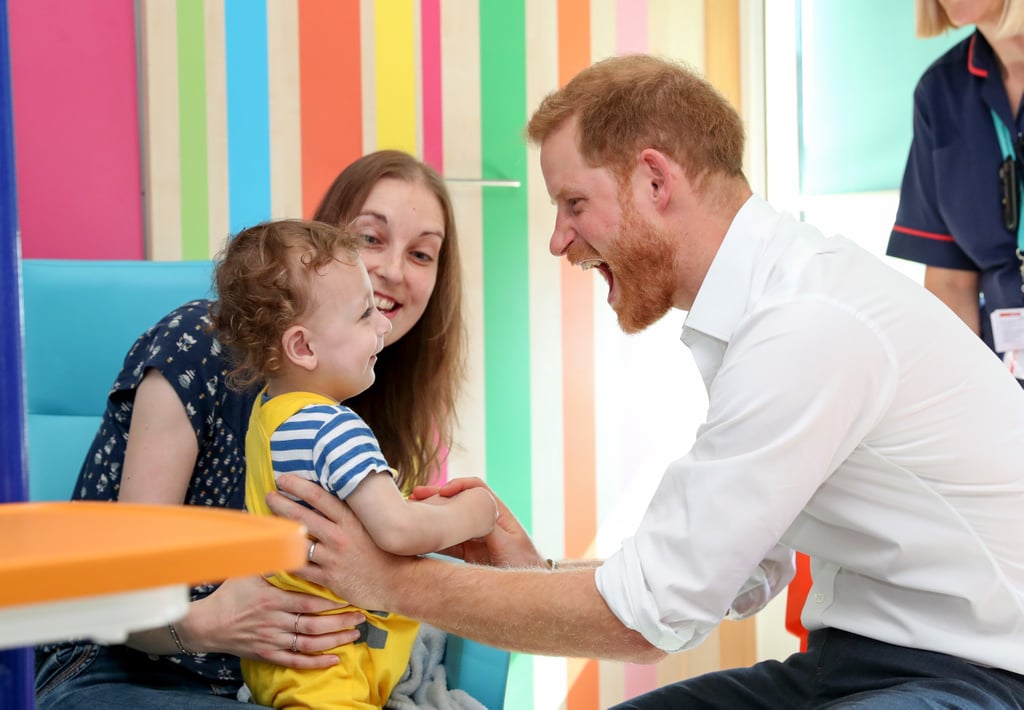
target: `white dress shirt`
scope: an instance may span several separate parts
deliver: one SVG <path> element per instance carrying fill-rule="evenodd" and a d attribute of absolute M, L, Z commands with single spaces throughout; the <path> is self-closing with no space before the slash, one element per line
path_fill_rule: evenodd
<path fill-rule="evenodd" d="M 738 212 L 685 321 L 681 340 L 689 347 L 709 392 L 709 410 L 690 453 L 669 465 L 636 534 L 597 570 L 598 589 L 616 616 L 658 648 L 672 652 L 697 646 L 724 617 L 736 618 L 756 612 L 791 580 L 793 549 L 811 555 L 814 584 L 801 618 L 808 629 L 833 627 L 894 644 L 946 653 L 983 665 L 1024 673 L 1024 393 L 996 356 L 940 300 L 869 253 L 842 237 L 825 238 L 818 230 L 779 213 L 755 195 Z"/>

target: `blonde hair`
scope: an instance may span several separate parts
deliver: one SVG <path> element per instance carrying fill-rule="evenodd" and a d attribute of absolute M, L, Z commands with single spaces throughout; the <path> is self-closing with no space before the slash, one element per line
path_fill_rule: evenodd
<path fill-rule="evenodd" d="M 924 38 L 938 36 L 955 27 L 949 18 L 940 0 L 915 0 L 916 36 Z M 1004 0 L 1002 14 L 996 29 L 996 38 L 1012 36 L 1024 32 L 1024 3 L 1019 0 Z"/>

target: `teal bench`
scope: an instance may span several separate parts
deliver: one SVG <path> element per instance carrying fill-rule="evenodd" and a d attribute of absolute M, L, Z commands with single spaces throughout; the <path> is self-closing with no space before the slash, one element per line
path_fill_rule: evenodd
<path fill-rule="evenodd" d="M 25 382 L 27 405 L 29 495 L 31 501 L 68 500 L 85 455 L 97 431 L 109 389 L 132 342 L 163 315 L 184 302 L 211 295 L 212 262 L 206 261 L 172 262 L 23 259 L 22 268 Z M 491 710 L 503 709 L 509 662 L 509 653 L 449 634 L 444 660 L 450 687 L 462 689 Z"/>

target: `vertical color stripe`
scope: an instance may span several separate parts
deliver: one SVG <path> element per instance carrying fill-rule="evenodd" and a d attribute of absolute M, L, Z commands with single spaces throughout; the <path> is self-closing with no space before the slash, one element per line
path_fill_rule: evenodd
<path fill-rule="evenodd" d="M 268 4 L 268 67 L 271 198 L 271 213 L 274 218 L 294 218 L 303 216 L 302 188 L 301 117 L 299 55 L 298 0 L 274 0 Z"/>
<path fill-rule="evenodd" d="M 466 380 L 457 404 L 458 424 L 455 437 L 457 444 L 449 455 L 450 476 L 478 475 L 487 478 L 486 426 L 484 363 L 483 265 L 482 188 L 471 184 L 450 181 L 448 185 L 459 235 L 464 289 L 464 313 L 468 338 L 467 349 Z M 443 163 L 446 169 L 445 175 L 464 178 L 481 175 L 480 53 L 478 4 L 459 0 L 440 0 L 440 24 L 442 53 Z"/>
<path fill-rule="evenodd" d="M 412 0 L 376 0 L 374 16 L 377 148 L 382 149 L 398 149 L 414 154 L 418 153 L 416 143 L 416 126 L 414 29 Z"/>
<path fill-rule="evenodd" d="M 631 53 L 644 52 L 648 51 L 648 38 L 647 34 L 648 18 L 648 6 L 646 0 L 616 0 L 617 54 L 622 55 Z"/>
<path fill-rule="evenodd" d="M 358 1 L 304 0 L 299 4 L 299 42 L 300 54 L 302 203 L 304 216 L 310 217 L 336 175 L 363 152 L 362 122 L 360 13 Z"/>
<path fill-rule="evenodd" d="M 649 9 L 648 16 L 648 51 L 667 57 L 686 62 L 702 75 L 705 65 L 704 0 L 647 0 Z"/>
<path fill-rule="evenodd" d="M 362 93 L 362 154 L 368 153 L 377 149 L 376 110 L 376 49 L 374 40 L 375 32 L 375 0 L 359 0 L 360 14 L 359 22 L 361 39 L 360 70 Z"/>
<path fill-rule="evenodd" d="M 595 494 L 595 514 L 599 528 L 623 493 L 617 479 L 628 474 L 608 456 L 608 449 L 618 444 L 617 429 L 619 425 L 616 409 L 622 404 L 621 390 L 614 389 L 613 382 L 622 382 L 618 375 L 609 381 L 603 379 L 608 373 L 607 367 L 602 368 L 606 359 L 615 350 L 607 346 L 615 343 L 621 332 L 616 323 L 614 313 L 604 302 L 607 289 L 603 278 L 591 271 L 584 276 L 591 289 L 591 318 L 593 322 L 592 341 L 603 345 L 599 348 L 594 347 L 594 382 L 601 382 L 601 386 L 594 389 L 594 417 L 595 465 L 593 475 Z M 590 54 L 592 63 L 616 55 L 617 39 L 616 16 L 616 0 L 590 0 Z M 605 395 L 610 391 L 615 392 L 610 404 L 605 405 Z M 587 554 L 597 557 L 602 553 L 594 549 Z M 603 689 L 608 683 L 602 676 L 600 685 Z M 597 427 L 601 424 L 606 424 L 603 429 Z M 599 667 L 606 665 L 599 661 Z"/>
<path fill-rule="evenodd" d="M 648 40 L 648 0 L 616 0 L 616 41 L 617 53 L 621 55 L 632 53 L 649 51 Z M 656 665 L 622 664 L 620 670 L 622 682 L 620 697 L 633 697 L 656 687 Z M 609 476 L 604 480 L 612 487 L 621 487 L 630 485 L 627 478 L 639 472 L 622 470 Z M 611 675 L 603 665 L 601 671 L 602 682 L 606 675 Z M 599 476 L 598 485 L 603 480 Z M 609 702 L 616 702 L 610 697 Z"/>
<path fill-rule="evenodd" d="M 596 508 L 594 414 L 594 367 L 592 279 L 562 260 L 562 353 L 564 440 L 566 554 L 570 557 L 584 557 L 596 534 Z M 558 66 L 559 84 L 564 85 L 578 72 L 590 64 L 590 6 L 588 0 L 558 0 Z M 567 700 L 568 710 L 581 710 L 598 707 L 597 662 L 575 659 L 569 662 L 570 690 Z"/>
<path fill-rule="evenodd" d="M 484 188 L 484 322 L 502 323 L 502 328 L 488 328 L 485 335 L 485 357 L 487 365 L 488 474 L 514 511 L 529 511 L 530 497 L 521 484 L 529 468 L 529 429 L 523 425 L 528 421 L 529 358 L 528 304 L 521 286 L 528 282 L 525 210 L 525 189 Z M 480 9 L 481 45 L 489 48 L 480 58 L 482 161 L 489 173 L 484 177 L 525 181 L 525 148 L 518 139 L 524 115 L 525 75 L 524 13 L 522 0 L 499 3 L 483 3 Z M 528 514 L 519 518 L 528 527 L 532 523 Z"/>
<path fill-rule="evenodd" d="M 539 549 L 552 558 L 565 558 L 563 464 L 563 409 L 561 383 L 561 328 L 559 260 L 552 257 L 547 248 L 555 213 L 540 170 L 539 147 L 528 147 L 527 165 L 529 256 L 531 402 L 532 536 Z M 556 5 L 548 0 L 526 0 L 526 25 L 528 29 L 526 63 L 526 118 L 530 116 L 547 94 L 558 85 Z M 533 660 L 533 707 L 544 709 L 561 707 L 568 685 L 566 659 L 538 655 Z"/>
<path fill-rule="evenodd" d="M 616 54 L 617 40 L 616 15 L 616 0 L 590 0 L 589 27 L 589 64 Z"/>
<path fill-rule="evenodd" d="M 444 148 L 442 124 L 441 44 L 441 23 L 440 0 L 421 0 L 421 68 L 423 159 L 443 176 L 444 173 Z"/>
<path fill-rule="evenodd" d="M 411 119 L 413 127 L 413 144 L 416 148 L 416 154 L 422 159 L 423 133 L 422 117 L 423 112 L 422 77 L 422 29 L 420 8 L 421 4 L 420 0 L 416 0 L 413 5 L 412 20 L 412 47 L 411 76 L 413 108 Z"/>
<path fill-rule="evenodd" d="M 8 15 L 16 169 L 22 256 L 105 259 L 137 259 L 143 256 L 137 72 L 133 0 L 108 0 L 102 3 L 68 3 L 61 0 L 9 0 Z"/>
<path fill-rule="evenodd" d="M 566 507 L 566 554 L 571 557 L 582 557 L 591 545 L 596 529 L 596 502 L 594 498 L 593 425 L 592 415 L 594 406 L 593 331 L 590 315 L 593 311 L 592 278 L 561 259 L 562 270 L 563 393 L 566 454 L 564 458 L 566 491 L 572 491 L 571 504 Z M 559 0 L 558 72 L 560 85 L 564 85 L 579 71 L 589 65 L 589 3 L 585 0 Z"/>
<path fill-rule="evenodd" d="M 212 257 L 224 247 L 230 232 L 228 187 L 227 104 L 225 44 L 225 20 L 223 0 L 205 0 L 205 23 L 204 30 L 206 53 L 205 69 L 206 97 L 207 180 L 208 198 L 208 232 L 207 255 Z"/>
<path fill-rule="evenodd" d="M 155 260 L 179 260 L 181 256 L 181 233 L 179 131 L 177 56 L 177 16 L 175 4 L 158 0 L 143 0 L 140 4 L 143 60 L 143 100 L 145 120 L 143 135 L 145 155 L 146 239 L 148 258 Z"/>
<path fill-rule="evenodd" d="M 622 397 L 622 389 L 617 389 L 607 403 L 609 389 L 622 381 L 622 370 L 614 370 L 611 379 L 606 379 L 610 373 L 605 362 L 614 351 L 622 335 L 612 312 L 603 302 L 607 293 L 607 287 L 601 277 L 590 271 L 586 276 L 590 282 L 592 306 L 594 372 L 594 470 L 592 476 L 594 489 L 596 522 L 599 532 L 606 524 L 616 502 L 622 498 L 625 479 L 637 472 L 607 457 L 607 449 L 619 447 L 622 434 L 622 424 L 618 411 L 629 395 Z M 590 0 L 590 61 L 595 62 L 620 53 L 621 33 L 618 16 L 622 7 L 618 0 Z M 605 660 L 596 660 L 598 708 L 611 706 L 623 696 L 625 685 L 625 667 L 623 663 Z M 596 550 L 588 556 L 599 557 L 604 556 Z M 645 0 L 636 0 L 635 4 L 640 5 Z M 578 671 L 583 665 L 576 661 Z"/>
<path fill-rule="evenodd" d="M 743 114 L 743 98 L 741 93 L 740 0 L 717 0 L 714 6 L 714 12 L 706 12 L 705 17 L 707 77 L 732 103 L 739 113 Z M 720 653 L 716 663 L 718 667 L 733 667 L 750 665 L 756 662 L 756 620 L 752 618 L 736 623 L 721 624 L 717 631 L 721 639 Z"/>
<path fill-rule="evenodd" d="M 738 111 L 742 111 L 740 91 L 739 0 L 715 0 L 712 12 L 705 11 L 706 60 L 706 77 L 732 104 Z"/>
<path fill-rule="evenodd" d="M 209 250 L 207 143 L 206 123 L 205 20 L 203 0 L 177 0 L 177 47 L 178 75 L 181 196 L 181 253 L 184 260 L 207 259 Z"/>
<path fill-rule="evenodd" d="M 229 199 L 230 230 L 234 233 L 270 217 L 269 103 L 268 94 L 267 37 L 267 15 L 266 0 L 225 0 L 228 141 Z"/>
<path fill-rule="evenodd" d="M 527 245 L 526 189 L 485 187 L 483 201 L 484 267 L 484 322 L 501 325 L 484 329 L 486 395 L 487 471 L 489 483 L 529 530 L 532 523 L 530 478 L 530 376 L 529 301 L 524 285 L 529 282 Z M 526 184 L 525 147 L 519 138 L 525 115 L 525 57 L 526 53 L 524 0 L 480 3 L 480 63 L 482 162 L 487 174 L 478 177 L 516 180 Z M 532 702 L 532 666 L 520 656 L 515 659 L 507 701 L 510 708 L 529 707 Z"/>

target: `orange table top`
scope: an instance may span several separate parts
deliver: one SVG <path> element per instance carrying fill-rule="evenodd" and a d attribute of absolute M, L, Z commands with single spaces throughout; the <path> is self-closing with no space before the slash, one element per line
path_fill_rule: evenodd
<path fill-rule="evenodd" d="M 77 501 L 73 502 L 0 504 L 0 607 L 68 599 L 179 584 L 215 583 L 234 576 L 261 574 L 303 566 L 309 545 L 303 526 L 285 519 L 252 515 L 244 512 L 193 506 L 163 506 L 121 503 Z"/>

